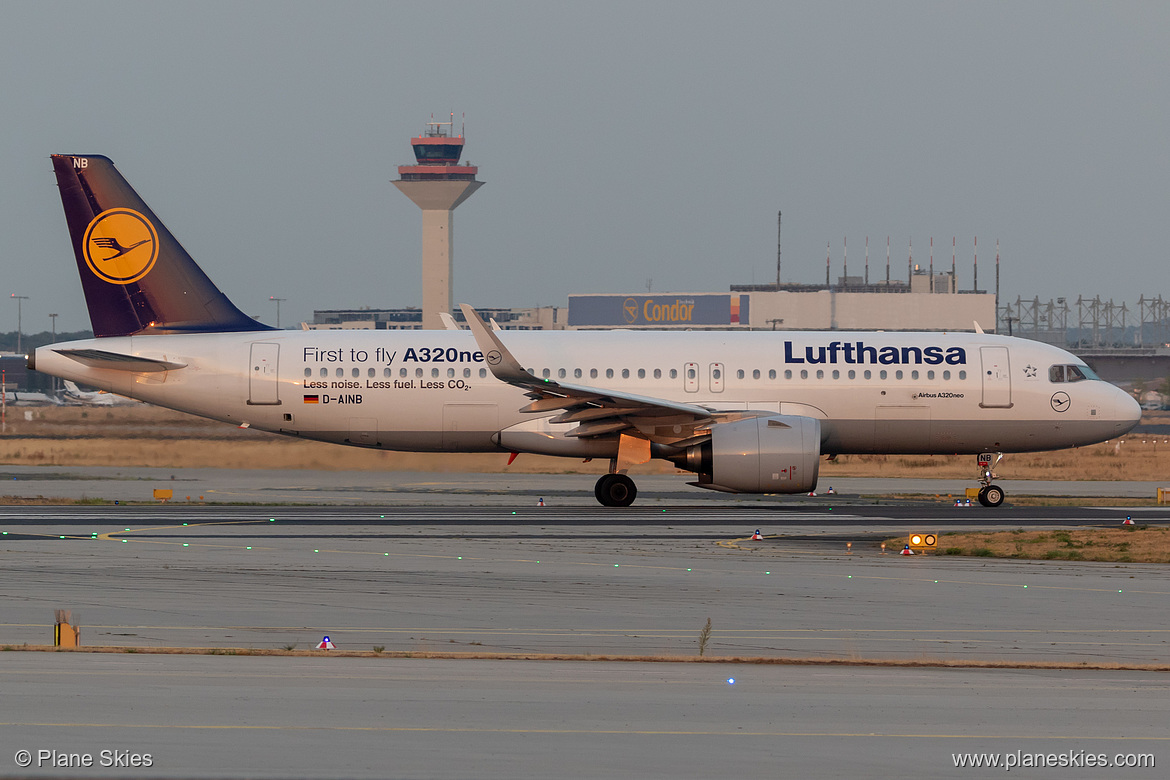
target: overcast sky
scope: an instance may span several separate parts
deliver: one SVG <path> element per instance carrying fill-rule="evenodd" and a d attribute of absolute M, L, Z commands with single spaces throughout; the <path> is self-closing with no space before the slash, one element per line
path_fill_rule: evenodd
<path fill-rule="evenodd" d="M 1100 295 L 1135 304 L 1140 293 L 1170 295 L 1166 270 L 1170 137 L 1170 3 L 1048 3 L 408 2 L 55 3 L 0 0 L 0 254 L 5 296 L 25 294 L 23 330 L 46 331 L 53 311 L 63 332 L 89 326 L 48 155 L 107 154 L 212 278 L 245 312 L 274 322 L 272 296 L 283 297 L 282 325 L 311 318 L 313 309 L 419 305 L 420 212 L 390 184 L 431 114 L 466 116 L 466 159 L 479 166 L 484 186 L 455 213 L 455 297 L 478 306 L 564 305 L 571 294 L 660 291 L 726 291 L 729 284 L 773 281 L 776 273 L 776 211 L 783 210 L 783 280 L 823 283 L 827 244 L 837 278 L 846 236 L 850 274 L 862 274 L 865 236 L 870 240 L 871 278 L 885 277 L 886 236 L 892 241 L 892 278 L 905 279 L 909 241 L 923 266 L 934 237 L 936 266 L 950 267 L 952 236 L 958 239 L 960 288 L 971 288 L 973 241 L 978 238 L 980 288 L 994 289 L 994 246 L 1001 242 L 1002 298 Z M 8 300 L 0 330 L 16 329 L 16 304 Z"/>

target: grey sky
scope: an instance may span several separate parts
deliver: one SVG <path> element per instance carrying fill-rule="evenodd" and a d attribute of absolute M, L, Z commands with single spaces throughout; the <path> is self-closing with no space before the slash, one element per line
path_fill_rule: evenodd
<path fill-rule="evenodd" d="M 848 237 L 850 274 L 861 274 L 865 236 L 870 238 L 871 277 L 884 276 L 886 235 L 891 236 L 893 278 L 905 279 L 908 240 L 924 266 L 933 235 L 936 265 L 949 268 L 952 236 L 958 236 L 960 287 L 971 287 L 972 239 L 979 239 L 980 288 L 994 284 L 994 242 L 1001 240 L 1003 297 L 1098 294 L 1132 302 L 1141 294 L 1170 294 L 1165 272 L 1170 108 L 1170 3 L 702 3 L 698 2 L 62 3 L 0 0 L 0 226 L 4 295 L 24 294 L 24 330 L 48 330 L 50 311 L 59 312 L 58 330 L 89 327 L 48 156 L 53 153 L 107 154 L 212 278 L 244 311 L 274 321 L 269 295 L 284 297 L 283 324 L 309 318 L 314 308 L 419 304 L 419 210 L 389 184 L 430 114 L 466 113 L 466 154 L 487 184 L 456 212 L 455 299 L 482 306 L 564 305 L 568 293 L 644 291 L 704 291 L 775 279 L 776 210 L 784 211 L 784 280 L 822 282 L 827 242 L 837 278 L 843 238 Z M 16 329 L 16 303 L 7 302 L 0 329 Z"/>

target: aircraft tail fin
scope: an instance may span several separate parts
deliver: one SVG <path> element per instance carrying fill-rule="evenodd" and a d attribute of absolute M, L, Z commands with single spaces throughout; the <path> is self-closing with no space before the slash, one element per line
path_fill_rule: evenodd
<path fill-rule="evenodd" d="M 51 155 L 95 337 L 149 333 L 214 332 L 265 330 L 272 329 L 243 314 L 210 280 L 106 157 L 95 155 Z"/>

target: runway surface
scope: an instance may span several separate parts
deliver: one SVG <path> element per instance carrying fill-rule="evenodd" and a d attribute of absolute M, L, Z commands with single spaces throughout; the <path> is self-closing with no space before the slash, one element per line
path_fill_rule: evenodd
<path fill-rule="evenodd" d="M 1002 761 L 1020 754 L 1105 755 L 1110 763 L 1155 760 L 1154 768 L 1012 770 L 1008 777 L 1159 778 L 1169 757 L 1170 677 L 1130 672 L 904 670 L 722 665 L 337 659 L 9 654 L 0 669 L 5 705 L 0 721 L 1 775 L 14 776 L 16 751 L 50 749 L 100 758 L 103 749 L 150 756 L 150 769 L 42 769 L 27 776 L 83 777 L 416 778 L 874 778 L 1003 777 L 1004 769 L 955 769 L 956 754 L 989 753 Z"/>
<path fill-rule="evenodd" d="M 1060 671 L 992 671 L 745 665 L 141 655 L 140 647 L 311 648 L 326 634 L 342 650 L 552 652 L 697 657 L 700 631 L 711 618 L 707 656 L 790 658 L 1170 663 L 1169 566 L 882 555 L 878 542 L 916 530 L 1114 526 L 1128 513 L 1153 526 L 1170 523 L 1168 509 L 1044 508 L 957 509 L 943 502 L 907 504 L 849 495 L 769 503 L 671 499 L 618 511 L 548 496 L 542 509 L 528 495 L 476 494 L 422 503 L 350 506 L 0 506 L 0 648 L 51 643 L 53 609 L 72 609 L 84 645 L 122 645 L 128 652 L 110 655 L 1 652 L 0 776 L 283 777 L 937 777 L 955 771 L 952 752 L 1166 753 L 1167 673 Z M 18 769 L 14 751 L 48 749 L 82 753 L 110 748 L 153 755 L 151 768 Z M 1088 772 L 1093 777 L 1157 776 L 1156 769 L 1115 768 Z M 494 475 L 458 475 L 452 483 L 471 486 Z M 1053 776 L 1053 770 L 1015 770 L 1010 776 Z M 1003 769 L 966 770 L 975 777 L 1002 775 Z"/>
<path fill-rule="evenodd" d="M 540 497 L 558 506 L 598 507 L 593 491 L 596 475 L 578 474 L 563 475 L 499 473 L 471 474 L 416 472 L 359 472 L 81 467 L 4 466 L 0 468 L 0 496 L 150 501 L 155 488 L 174 490 L 174 499 L 223 503 L 473 506 L 532 506 Z M 788 506 L 809 504 L 805 496 L 734 495 L 688 487 L 688 475 L 635 475 L 639 495 L 636 506 Z M 818 500 L 810 503 L 819 507 L 832 487 L 840 500 L 872 500 L 888 494 L 963 495 L 966 488 L 976 486 L 975 480 L 944 479 L 833 478 L 822 470 Z M 1158 487 L 1170 487 L 1170 479 L 1164 483 L 1127 481 L 1031 481 L 1004 479 L 997 482 L 1005 491 L 1009 504 L 1013 496 L 1034 495 L 1048 496 L 1154 498 Z"/>

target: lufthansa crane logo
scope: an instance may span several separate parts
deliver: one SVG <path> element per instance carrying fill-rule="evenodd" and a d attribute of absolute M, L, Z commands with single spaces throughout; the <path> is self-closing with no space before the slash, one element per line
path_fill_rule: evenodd
<path fill-rule="evenodd" d="M 151 270 L 158 256 L 158 235 L 152 223 L 138 212 L 124 208 L 108 209 L 96 216 L 87 227 L 82 244 L 84 257 L 91 271 L 106 282 L 123 285 L 138 281 Z"/>

